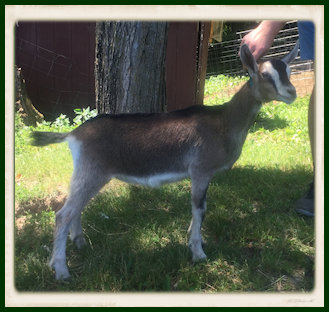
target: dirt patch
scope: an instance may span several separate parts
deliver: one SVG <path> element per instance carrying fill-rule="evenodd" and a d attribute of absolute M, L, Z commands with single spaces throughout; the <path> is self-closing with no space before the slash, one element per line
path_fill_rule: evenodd
<path fill-rule="evenodd" d="M 26 220 L 26 214 L 36 214 L 46 210 L 49 208 L 55 212 L 59 211 L 63 206 L 66 200 L 68 194 L 64 189 L 60 187 L 58 193 L 54 195 L 50 195 L 44 198 L 38 198 L 32 199 L 28 201 L 22 202 L 15 202 L 15 222 L 18 229 L 22 229 L 24 227 Z M 110 184 L 106 184 L 100 191 L 100 193 L 105 192 L 109 185 Z M 115 180 L 118 182 L 111 181 L 112 185 L 115 183 L 125 183 Z"/>
<path fill-rule="evenodd" d="M 291 78 L 291 82 L 295 87 L 297 92 L 297 96 L 299 97 L 303 97 L 311 94 L 313 89 L 314 83 L 314 72 L 301 72 L 303 73 L 292 75 Z"/>
<path fill-rule="evenodd" d="M 52 197 L 48 197 L 41 199 L 33 199 L 27 202 L 15 203 L 15 212 L 17 215 L 21 215 L 26 213 L 27 212 L 33 213 L 37 213 L 42 211 L 49 207 L 56 212 L 64 205 L 65 200 L 68 194 L 64 194 L 60 193 L 60 194 Z"/>
<path fill-rule="evenodd" d="M 24 226 L 26 221 L 26 216 L 19 216 L 21 217 L 17 217 L 15 218 L 16 228 L 19 230 L 23 229 Z"/>
<path fill-rule="evenodd" d="M 51 196 L 41 199 L 34 199 L 24 202 L 15 202 L 15 221 L 17 229 L 21 229 L 24 227 L 26 220 L 26 213 L 36 214 L 49 208 L 56 212 L 61 209 L 64 204 L 65 200 L 66 200 L 67 194 L 61 193 L 55 196 Z"/>

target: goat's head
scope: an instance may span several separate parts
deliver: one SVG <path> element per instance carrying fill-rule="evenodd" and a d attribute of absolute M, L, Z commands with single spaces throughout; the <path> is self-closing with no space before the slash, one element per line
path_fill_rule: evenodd
<path fill-rule="evenodd" d="M 243 64 L 247 69 L 251 79 L 250 84 L 256 98 L 262 102 L 268 102 L 274 100 L 282 101 L 288 104 L 292 103 L 296 98 L 296 90 L 289 80 L 291 71 L 289 65 L 295 58 L 297 56 L 299 43 L 297 42 L 293 50 L 281 59 L 274 59 L 257 64 L 251 52 L 246 44 L 242 45 L 240 51 L 240 57 Z"/>

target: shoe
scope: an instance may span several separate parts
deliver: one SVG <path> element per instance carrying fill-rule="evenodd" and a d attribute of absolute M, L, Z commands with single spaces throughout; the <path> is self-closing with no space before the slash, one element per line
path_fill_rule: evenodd
<path fill-rule="evenodd" d="M 314 217 L 314 182 L 312 182 L 310 186 L 309 190 L 306 195 L 302 198 L 296 201 L 296 212 L 298 212 L 298 213 L 308 217 Z"/>

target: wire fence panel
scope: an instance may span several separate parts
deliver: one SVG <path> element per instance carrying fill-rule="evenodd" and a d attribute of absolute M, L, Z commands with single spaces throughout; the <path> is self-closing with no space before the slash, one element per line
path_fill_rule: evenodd
<path fill-rule="evenodd" d="M 207 71 L 207 78 L 218 75 L 237 76 L 243 76 L 247 75 L 246 71 L 243 68 L 238 54 L 241 42 L 243 37 L 253 29 L 235 32 L 235 39 L 216 43 L 210 44 L 208 52 Z M 296 87 L 298 96 L 302 96 L 309 95 L 312 91 L 314 83 L 314 65 L 312 60 L 301 60 L 299 54 L 291 65 L 291 81 Z M 281 58 L 290 51 L 294 46 L 299 37 L 297 24 L 296 20 L 286 22 L 285 26 L 277 35 L 268 53 L 261 60 L 267 60 L 273 58 Z"/>

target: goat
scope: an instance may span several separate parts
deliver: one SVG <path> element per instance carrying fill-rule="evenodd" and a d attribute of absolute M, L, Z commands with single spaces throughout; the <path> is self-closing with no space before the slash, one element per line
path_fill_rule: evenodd
<path fill-rule="evenodd" d="M 81 223 L 81 213 L 85 205 L 100 189 L 105 184 L 114 178 L 130 183 L 153 187 L 191 177 L 192 220 L 189 229 L 189 246 L 192 252 L 192 260 L 197 261 L 207 259 L 202 247 L 201 226 L 206 210 L 206 194 L 209 183 L 215 173 L 231 168 L 239 157 L 249 129 L 261 107 L 262 103 L 277 100 L 291 104 L 296 99 L 296 90 L 289 80 L 290 74 L 289 64 L 297 55 L 298 43 L 293 50 L 281 60 L 276 59 L 257 64 L 247 45 L 242 45 L 240 49 L 240 58 L 244 67 L 248 70 L 250 78 L 233 97 L 229 102 L 214 107 L 200 106 L 192 106 L 188 108 L 165 113 L 138 114 L 100 115 L 87 121 L 69 133 L 32 132 L 33 145 L 40 146 L 67 141 L 72 154 L 74 168 L 70 186 L 70 193 L 63 207 L 56 214 L 53 252 L 49 265 L 55 269 L 56 279 L 64 279 L 70 276 L 66 261 L 66 240 L 68 235 L 79 249 L 85 244 Z"/>

